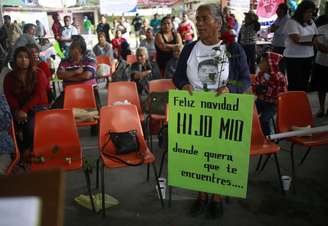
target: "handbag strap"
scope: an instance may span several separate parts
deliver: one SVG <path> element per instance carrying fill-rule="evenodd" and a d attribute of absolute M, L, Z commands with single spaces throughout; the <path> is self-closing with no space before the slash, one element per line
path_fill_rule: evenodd
<path fill-rule="evenodd" d="M 102 151 L 103 155 L 117 162 L 120 162 L 126 165 L 131 166 L 139 166 L 143 164 L 144 162 L 144 158 L 142 158 L 140 162 L 136 163 L 130 163 L 120 158 L 115 155 L 107 153 L 104 151 L 106 146 L 107 146 L 110 140 L 110 131 L 109 133 L 108 131 L 107 136 L 108 137 L 105 143 L 102 148 Z"/>

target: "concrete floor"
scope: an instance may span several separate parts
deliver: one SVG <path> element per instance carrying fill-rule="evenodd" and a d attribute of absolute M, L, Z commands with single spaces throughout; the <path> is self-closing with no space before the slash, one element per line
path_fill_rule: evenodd
<path fill-rule="evenodd" d="M 119 226 L 157 225 L 162 226 L 183 226 L 219 225 L 232 226 L 237 225 L 254 226 L 328 226 L 328 182 L 327 178 L 328 168 L 327 164 L 328 160 L 327 146 L 314 149 L 303 165 L 297 168 L 296 194 L 289 191 L 285 197 L 280 194 L 274 161 L 270 160 L 264 171 L 260 174 L 255 172 L 256 158 L 251 159 L 250 166 L 247 199 L 230 198 L 229 203 L 225 203 L 223 217 L 215 220 L 207 219 L 205 215 L 193 218 L 189 215 L 189 209 L 196 196 L 196 192 L 177 188 L 173 188 L 173 200 L 171 209 L 166 206 L 163 210 L 155 192 L 155 183 L 153 173 L 150 182 L 146 181 L 146 166 L 124 168 L 105 171 L 106 192 L 119 200 L 121 204 L 107 210 L 107 216 L 104 218 L 100 215 L 77 205 L 74 201 L 74 197 L 87 192 L 83 172 L 70 172 L 66 174 L 65 221 L 65 226 L 100 226 L 104 225 Z M 89 129 L 80 129 L 81 142 L 84 148 L 84 155 L 95 159 L 98 155 L 97 144 L 97 137 L 91 137 Z M 282 175 L 291 175 L 289 152 L 283 149 L 288 149 L 289 145 L 281 142 L 282 150 L 278 156 L 280 162 Z M 316 95 L 312 92 L 309 96 L 314 113 L 318 110 Z M 305 150 L 304 148 L 296 147 L 296 162 L 300 160 Z M 158 163 L 161 155 L 161 151 L 156 144 L 154 152 Z M 328 124 L 328 118 L 316 121 L 318 125 Z M 102 100 L 105 100 L 106 92 L 103 88 L 101 92 Z M 95 172 L 92 177 L 95 183 Z M 166 175 L 166 168 L 164 174 Z"/>

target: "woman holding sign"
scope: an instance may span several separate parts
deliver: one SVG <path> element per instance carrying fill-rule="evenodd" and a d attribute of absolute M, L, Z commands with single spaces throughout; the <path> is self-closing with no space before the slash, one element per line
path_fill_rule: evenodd
<path fill-rule="evenodd" d="M 223 21 L 221 12 L 219 8 L 216 4 L 206 4 L 201 6 L 197 9 L 196 20 L 196 25 L 198 32 L 199 40 L 191 43 L 185 46 L 181 53 L 176 72 L 173 80 L 177 88 L 187 90 L 191 95 L 193 90 L 201 90 L 217 92 L 217 94 L 228 93 L 243 93 L 250 87 L 250 78 L 246 55 L 243 49 L 238 43 L 234 42 L 234 38 L 229 36 L 230 33 L 220 32 L 223 25 Z M 207 207 L 209 217 L 215 218 L 220 216 L 223 212 L 221 200 L 222 198 L 218 195 L 213 195 L 210 199 L 207 193 L 199 192 L 198 197 L 191 209 L 192 217 L 203 213 Z"/>

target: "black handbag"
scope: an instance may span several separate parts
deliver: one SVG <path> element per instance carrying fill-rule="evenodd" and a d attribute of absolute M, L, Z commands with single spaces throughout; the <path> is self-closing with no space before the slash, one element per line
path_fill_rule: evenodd
<path fill-rule="evenodd" d="M 132 131 L 122 132 L 109 132 L 109 134 L 110 138 L 116 149 L 116 154 L 120 155 L 122 154 L 126 154 L 139 151 L 139 144 L 136 130 L 130 130 Z"/>

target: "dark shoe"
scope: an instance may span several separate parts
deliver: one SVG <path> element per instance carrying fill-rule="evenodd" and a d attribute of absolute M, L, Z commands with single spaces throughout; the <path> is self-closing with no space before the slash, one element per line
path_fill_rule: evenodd
<path fill-rule="evenodd" d="M 207 202 L 207 200 L 205 200 L 197 199 L 193 204 L 190 210 L 190 213 L 192 217 L 195 217 L 201 214 L 205 211 Z"/>
<path fill-rule="evenodd" d="M 213 219 L 215 219 L 221 217 L 223 214 L 223 205 L 221 200 L 221 202 L 211 201 L 208 206 L 207 211 L 207 217 Z"/>

